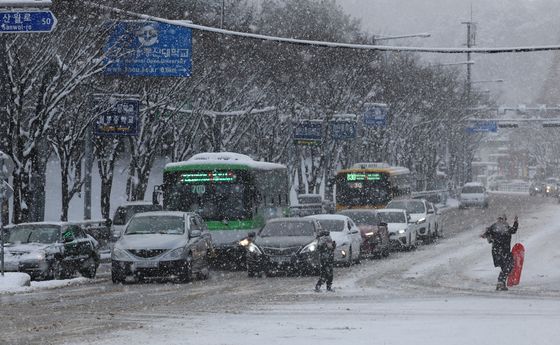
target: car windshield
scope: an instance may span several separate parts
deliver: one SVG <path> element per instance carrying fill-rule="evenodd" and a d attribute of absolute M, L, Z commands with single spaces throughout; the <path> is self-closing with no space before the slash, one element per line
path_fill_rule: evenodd
<path fill-rule="evenodd" d="M 130 222 L 126 230 L 125 235 L 152 234 L 166 234 L 179 235 L 184 234 L 184 230 L 185 232 L 183 217 L 175 216 L 156 216 L 149 216 L 133 217 Z"/>
<path fill-rule="evenodd" d="M 11 230 L 8 242 L 13 243 L 45 243 L 43 244 L 55 243 L 59 240 L 60 236 L 60 228 L 56 226 L 50 225 L 38 225 L 34 226 L 20 225 Z"/>
<path fill-rule="evenodd" d="M 393 208 L 402 209 L 406 210 L 409 214 L 421 213 L 425 213 L 426 211 L 425 207 L 423 202 L 419 201 L 391 201 L 387 206 L 387 208 Z"/>
<path fill-rule="evenodd" d="M 157 205 L 128 205 L 126 206 L 122 206 L 118 207 L 115 213 L 113 221 L 113 225 L 125 225 L 134 215 L 138 213 L 145 212 L 156 211 L 162 209 Z"/>
<path fill-rule="evenodd" d="M 278 237 L 301 236 L 314 236 L 315 234 L 314 227 L 312 222 L 296 221 L 288 221 L 284 222 L 271 222 L 267 223 L 260 233 L 260 237 Z"/>
<path fill-rule="evenodd" d="M 381 222 L 390 223 L 406 223 L 406 221 L 405 216 L 403 212 L 380 212 L 378 215 Z"/>
<path fill-rule="evenodd" d="M 331 232 L 339 232 L 343 231 L 345 223 L 343 220 L 331 219 L 318 219 L 319 223 L 320 223 L 322 228 L 327 230 Z"/>
<path fill-rule="evenodd" d="M 344 211 L 340 213 L 350 218 L 358 225 L 366 224 L 367 225 L 376 225 L 379 223 L 379 219 L 377 214 L 375 211 L 367 212 Z"/>
<path fill-rule="evenodd" d="M 462 193 L 469 194 L 480 194 L 484 193 L 484 187 L 480 186 L 466 186 L 462 188 Z"/>

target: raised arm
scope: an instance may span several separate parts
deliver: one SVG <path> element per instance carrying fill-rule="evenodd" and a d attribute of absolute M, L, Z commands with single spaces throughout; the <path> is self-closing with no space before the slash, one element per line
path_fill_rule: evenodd
<path fill-rule="evenodd" d="M 517 232 L 518 228 L 518 218 L 519 217 L 515 216 L 513 225 L 510 227 L 508 232 L 511 234 L 515 234 Z"/>

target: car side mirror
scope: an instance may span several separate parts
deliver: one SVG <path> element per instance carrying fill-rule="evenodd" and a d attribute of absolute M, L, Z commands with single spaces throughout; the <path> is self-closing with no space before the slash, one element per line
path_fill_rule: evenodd
<path fill-rule="evenodd" d="M 428 209 L 427 214 L 434 214 L 434 210 L 429 210 Z"/>
<path fill-rule="evenodd" d="M 111 222 L 113 221 L 109 218 L 105 220 L 105 225 L 108 229 L 109 228 L 111 227 L 113 222 Z"/>
<path fill-rule="evenodd" d="M 251 239 L 254 239 L 256 237 L 256 233 L 254 231 L 250 231 L 252 232 L 249 232 L 247 237 Z"/>
<path fill-rule="evenodd" d="M 378 226 L 382 227 L 385 226 L 385 228 L 388 224 L 385 222 L 380 222 L 379 221 Z"/>
<path fill-rule="evenodd" d="M 191 230 L 190 234 L 190 238 L 197 238 L 202 236 L 202 234 L 201 230 Z"/>

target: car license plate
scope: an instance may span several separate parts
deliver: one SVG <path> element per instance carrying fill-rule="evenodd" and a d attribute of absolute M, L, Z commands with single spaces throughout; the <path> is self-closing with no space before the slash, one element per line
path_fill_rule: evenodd
<path fill-rule="evenodd" d="M 158 266 L 158 262 L 156 261 L 137 261 L 136 263 L 136 267 L 139 268 L 157 268 Z"/>
<path fill-rule="evenodd" d="M 274 256 L 276 257 L 271 257 L 272 261 L 276 263 L 289 263 L 291 258 L 290 256 Z"/>

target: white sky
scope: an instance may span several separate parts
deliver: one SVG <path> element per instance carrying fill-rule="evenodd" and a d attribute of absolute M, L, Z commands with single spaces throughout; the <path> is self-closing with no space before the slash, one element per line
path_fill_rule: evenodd
<path fill-rule="evenodd" d="M 560 23 L 556 17 L 560 8 L 560 1 L 554 0 L 424 0 L 336 0 L 350 14 L 360 19 L 365 29 L 371 33 L 386 35 L 397 35 L 427 32 L 432 34 L 431 38 L 421 38 L 386 41 L 395 44 L 418 46 L 460 47 L 466 43 L 466 26 L 460 23 L 470 18 L 471 2 L 473 10 L 473 20 L 478 24 L 477 47 L 517 46 L 555 44 L 560 41 Z M 473 80 L 504 79 L 504 83 L 487 83 L 477 85 L 482 89 L 490 89 L 493 94 L 501 94 L 500 101 L 512 105 L 521 103 L 532 104 L 537 99 L 551 64 L 552 53 L 511 54 L 490 56 L 474 55 Z M 429 61 L 452 62 L 466 61 L 466 55 L 443 55 L 425 54 L 421 56 Z"/>

